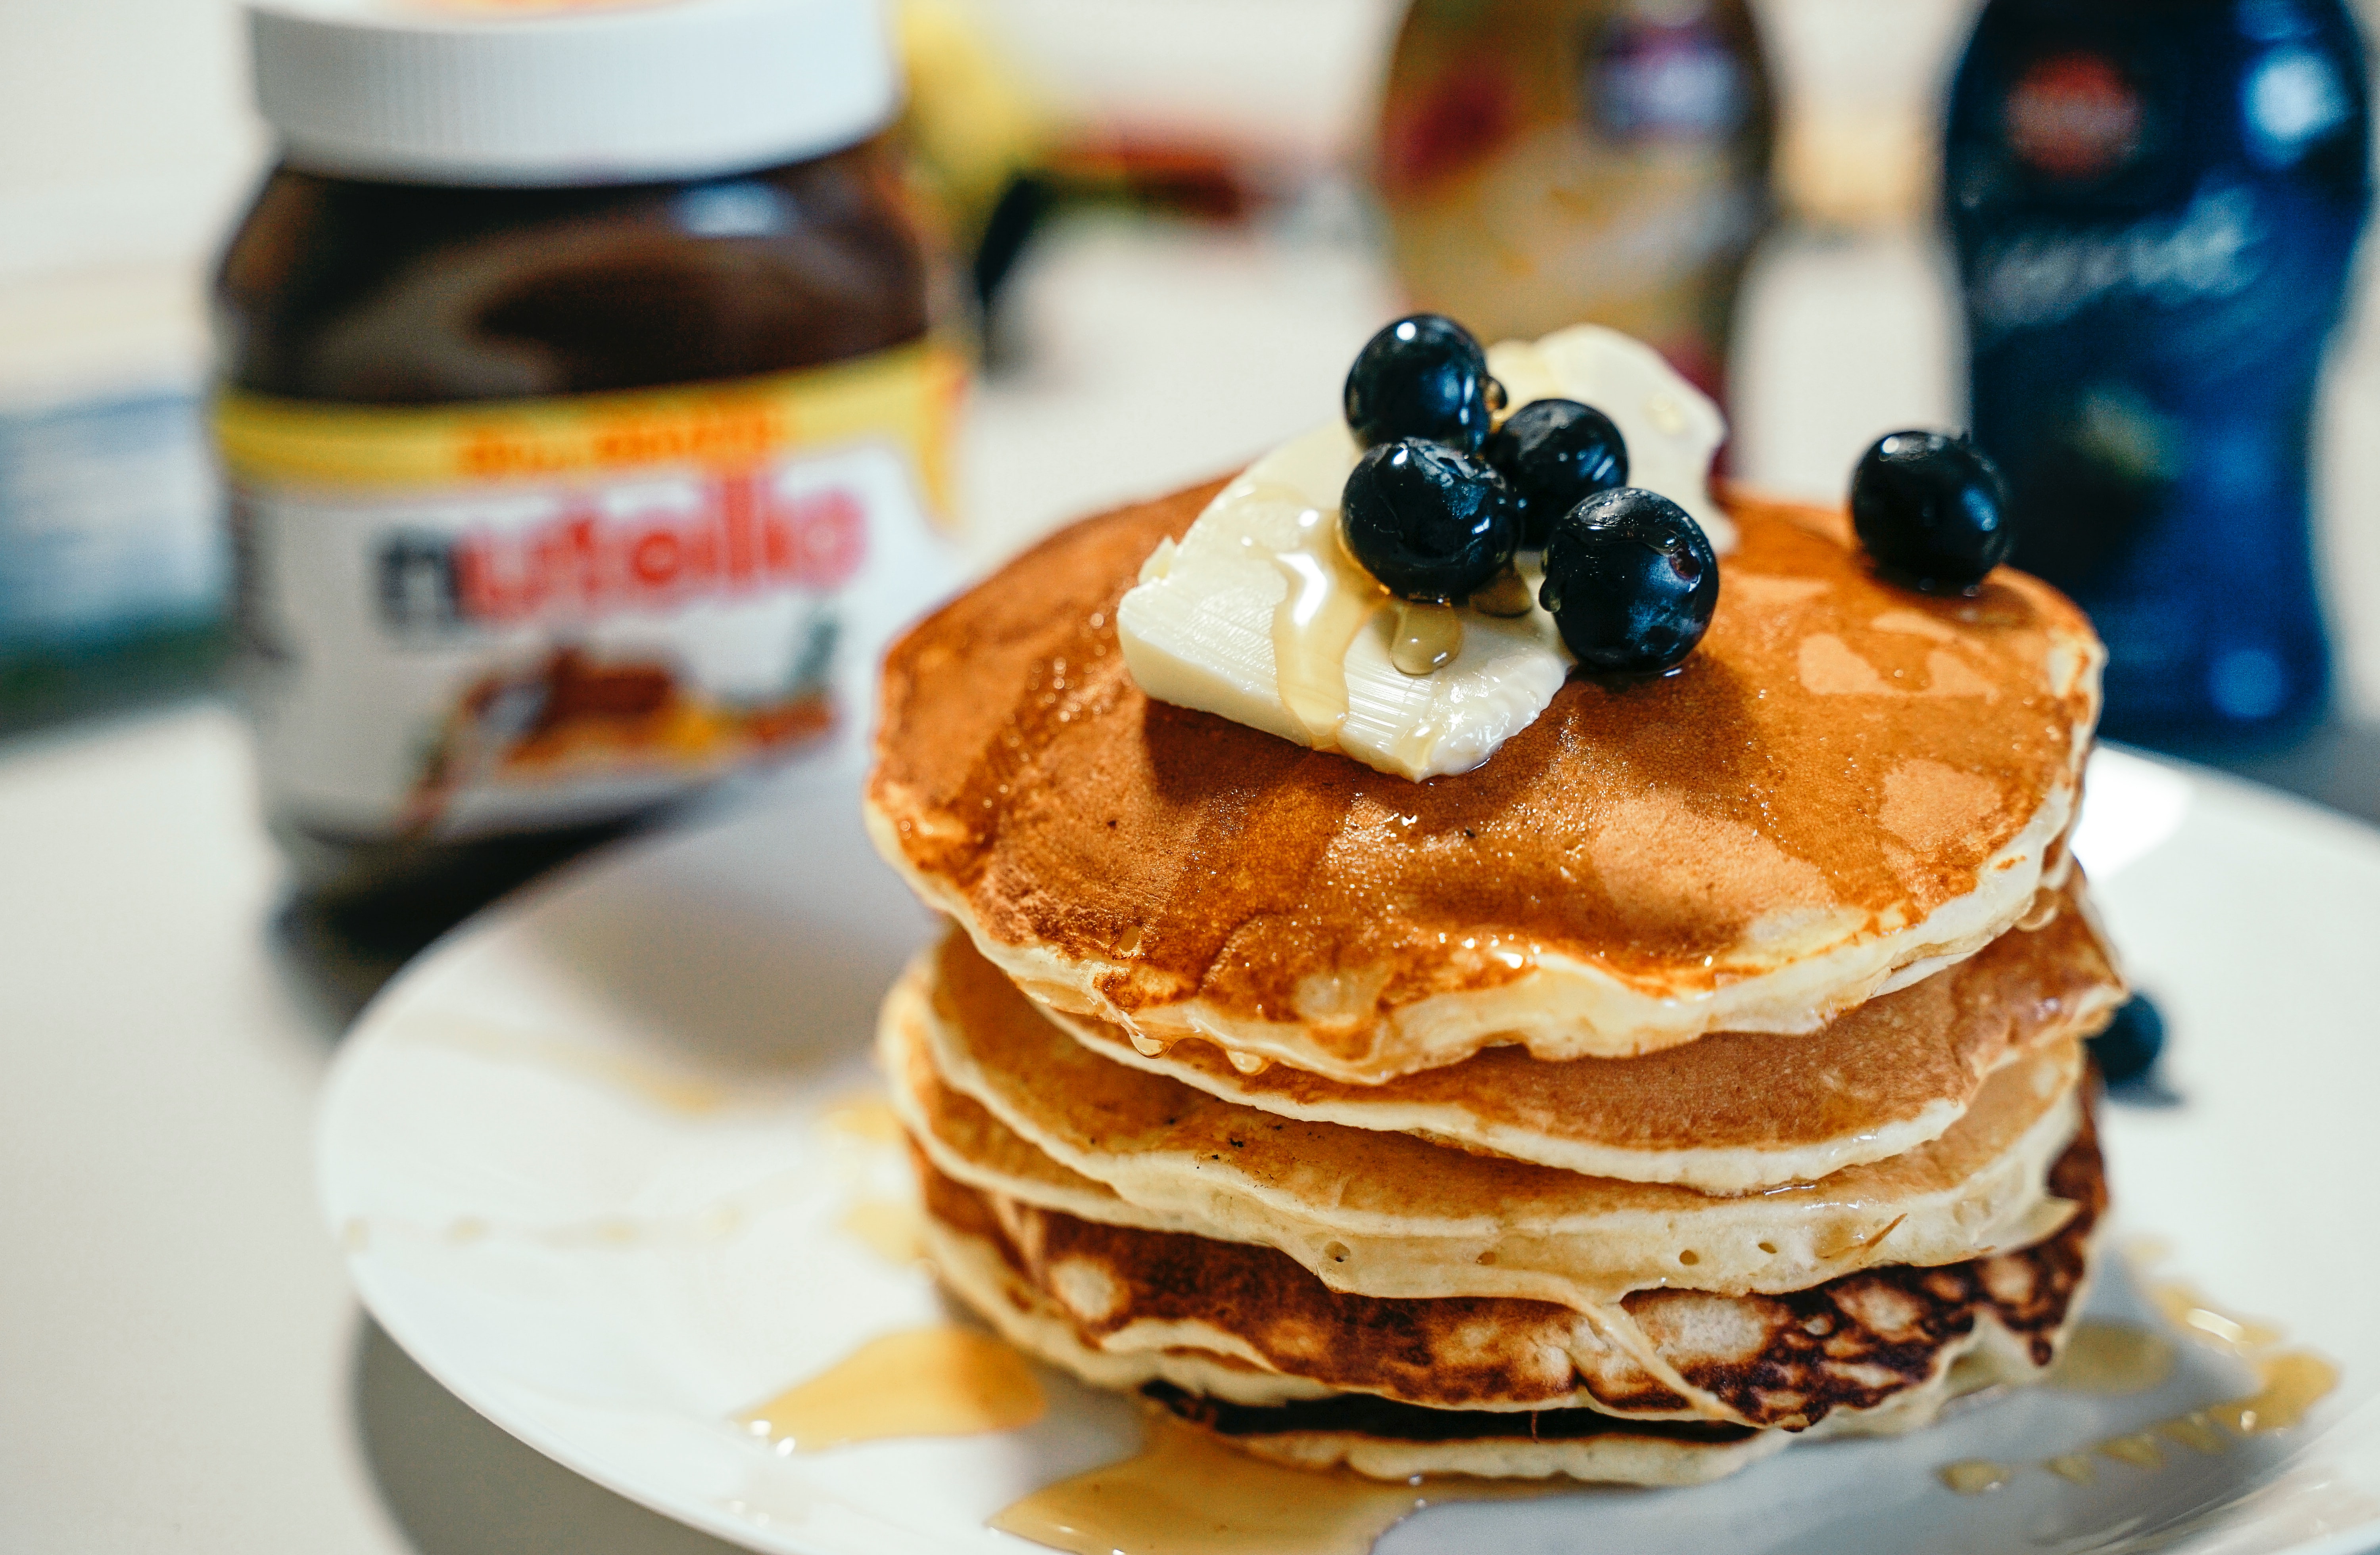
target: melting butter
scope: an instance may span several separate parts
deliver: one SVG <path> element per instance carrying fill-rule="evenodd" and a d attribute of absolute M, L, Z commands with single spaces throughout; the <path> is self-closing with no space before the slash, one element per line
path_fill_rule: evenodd
<path fill-rule="evenodd" d="M 983 1434 L 1014 1429 L 1033 1423 L 1046 1412 L 1046 1396 L 1027 1360 L 1005 1342 L 978 1331 L 945 1326 L 890 1333 L 870 1341 L 836 1366 L 736 1417 L 748 1433 L 777 1442 L 780 1451 L 816 1451 L 877 1439 Z"/>
<path fill-rule="evenodd" d="M 1284 1467 L 1242 1453 L 1173 1420 L 1157 1420 L 1141 1453 L 1038 1490 L 995 1515 L 990 1527 L 1074 1555 L 1365 1555 L 1389 1528 L 1420 1508 L 1443 1501 L 1524 1497 L 1547 1493 L 1542 1485 L 1448 1478 L 1394 1485 L 1345 1474 Z"/>
<path fill-rule="evenodd" d="M 1406 611 L 1345 553 L 1338 536 L 1341 492 L 1362 450 L 1336 420 L 1269 452 L 1220 492 L 1179 542 L 1161 541 L 1116 612 L 1119 638 L 1133 677 L 1149 698 L 1208 711 L 1312 748 L 1341 751 L 1378 770 L 1416 780 L 1471 770 L 1546 709 L 1571 666 L 1550 615 L 1536 604 L 1533 569 L 1496 580 L 1477 601 L 1457 608 Z M 1717 409 L 1648 348 L 1608 330 L 1584 325 L 1534 343 L 1510 343 L 1490 353 L 1491 365 L 1512 389 L 1512 407 L 1552 395 L 1583 400 L 1610 413 L 1629 443 L 1633 481 L 1680 501 L 1726 550 L 1733 532 L 1708 494 L 1708 465 L 1726 428 Z"/>

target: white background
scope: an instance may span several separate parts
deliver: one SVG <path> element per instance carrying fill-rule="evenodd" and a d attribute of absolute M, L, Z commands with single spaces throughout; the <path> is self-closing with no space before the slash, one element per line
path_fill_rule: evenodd
<path fill-rule="evenodd" d="M 344 1011 L 271 926 L 281 894 L 277 863 L 256 823 L 245 745 L 221 712 L 207 708 L 0 746 L 0 1550 L 36 1552 L 629 1552 L 661 1555 L 721 1548 L 625 1504 L 511 1442 L 431 1383 L 361 1320 L 312 1204 L 310 1135 L 314 1092 Z M 1020 281 L 1021 370 L 981 395 L 969 432 L 967 487 L 978 559 L 1086 507 L 1214 472 L 1330 409 L 1348 356 L 1392 305 L 1351 202 L 1322 196 L 1256 236 L 1087 224 L 1057 235 Z M 195 353 L 202 257 L 256 169 L 262 141 L 246 115 L 233 15 L 213 0 L 0 0 L 0 378 L 91 354 L 110 329 L 127 352 Z M 1954 419 L 1953 355 L 1937 250 L 1923 230 L 1882 228 L 1852 237 L 1780 236 L 1749 285 L 1738 388 L 1740 470 L 1792 491 L 1831 492 L 1864 440 L 1889 425 Z M 1941 0 L 1779 0 L 1767 8 L 1790 79 L 1882 118 L 1912 124 L 1961 21 Z M 2380 714 L 2380 439 L 2331 438 L 2325 546 L 2355 697 Z M 2380 335 L 2367 306 L 2342 350 L 2329 408 L 2334 426 L 2380 426 Z M 1331 37 L 1366 37 L 1364 26 L 1317 15 L 1351 0 L 1274 0 Z M 1323 147 L 1341 130 L 1292 104 L 1281 134 Z M 1343 106 L 1362 95 L 1343 84 L 1318 95 Z"/>

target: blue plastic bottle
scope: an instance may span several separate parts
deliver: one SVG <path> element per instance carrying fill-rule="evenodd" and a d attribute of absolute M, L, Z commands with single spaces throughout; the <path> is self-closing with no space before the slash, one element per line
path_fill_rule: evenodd
<path fill-rule="evenodd" d="M 2310 425 L 2324 347 L 2341 310 L 2353 250 L 2369 204 L 2367 93 L 2362 43 L 2340 0 L 1992 0 L 1980 19 L 1952 88 L 1944 188 L 1969 329 L 1973 434 L 2010 477 L 2019 528 L 2015 564 L 2057 582 L 2090 612 L 2110 648 L 2106 729 L 2121 738 L 2183 742 L 2281 730 L 2319 713 L 2328 698 L 2328 651 L 2315 589 L 2308 521 Z"/>

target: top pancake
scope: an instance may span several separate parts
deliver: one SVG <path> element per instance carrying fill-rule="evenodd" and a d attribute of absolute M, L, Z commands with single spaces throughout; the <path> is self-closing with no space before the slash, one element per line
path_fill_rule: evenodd
<path fill-rule="evenodd" d="M 1624 684 L 1573 674 L 1544 714 L 1473 772 L 1415 784 L 1208 714 L 1149 701 L 1124 669 L 1113 610 L 1157 541 L 1184 531 L 1216 489 L 1210 485 L 1087 520 L 1056 535 L 908 633 L 889 655 L 868 811 L 876 844 L 929 903 L 958 918 L 988 956 L 1039 1000 L 1161 1042 L 1200 1035 L 1231 1051 L 1362 1085 L 1461 1060 L 1497 1041 L 1553 1060 L 1652 1052 L 1716 1030 L 1796 1033 L 1980 948 L 2019 918 L 2055 864 L 2096 714 L 2099 648 L 2082 614 L 2046 585 L 2002 568 L 1972 598 L 1925 597 L 1872 577 L 1839 515 L 1736 497 L 1728 504 L 1742 528 L 1708 637 L 1673 674 Z"/>

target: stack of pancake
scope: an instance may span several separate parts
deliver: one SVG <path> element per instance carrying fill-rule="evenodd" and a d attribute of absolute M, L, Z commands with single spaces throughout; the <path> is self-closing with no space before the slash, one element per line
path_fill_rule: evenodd
<path fill-rule="evenodd" d="M 2052 1361 L 2085 1284 L 2105 1196 L 2080 1051 L 2124 991 L 2063 847 L 2097 710 L 2097 641 L 2053 589 L 2003 569 L 1969 598 L 1928 598 L 1876 579 L 1837 514 L 1732 498 L 1742 532 L 1704 645 L 1671 675 L 1625 684 L 1573 675 L 1546 712 L 1475 771 L 1417 784 L 1141 695 L 1117 649 L 1115 606 L 1156 543 L 1190 525 L 1213 487 L 1089 519 L 1054 537 L 915 629 L 890 655 L 868 812 L 878 846 L 953 928 L 915 963 L 884 1006 L 880 1050 L 918 1161 L 935 1258 L 951 1292 L 1018 1345 L 1095 1383 L 1127 1390 L 1265 1458 L 1393 1478 L 1429 1471 L 1675 1484 L 1710 1479 L 1803 1436 L 1909 1429 L 1961 1391 L 2031 1379 Z"/>

